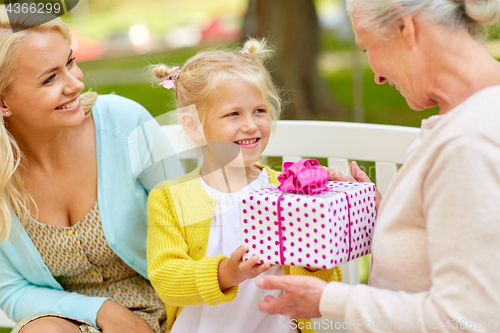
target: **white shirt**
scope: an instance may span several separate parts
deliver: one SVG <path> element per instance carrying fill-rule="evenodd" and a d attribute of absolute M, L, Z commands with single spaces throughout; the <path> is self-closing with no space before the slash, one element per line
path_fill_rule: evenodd
<path fill-rule="evenodd" d="M 232 302 L 213 306 L 206 305 L 185 306 L 174 323 L 171 333 L 218 333 L 222 332 L 257 333 L 263 332 L 290 333 L 290 318 L 282 315 L 270 315 L 262 313 L 258 310 L 257 303 L 263 300 L 266 295 L 280 296 L 281 291 L 269 291 L 258 288 L 255 284 L 255 279 L 249 279 L 239 284 L 237 297 Z M 239 196 L 260 189 L 263 184 L 269 183 L 269 176 L 267 170 L 263 169 L 257 179 L 236 193 L 223 193 L 210 187 L 201 179 L 201 183 L 208 194 L 217 200 L 214 215 L 209 234 L 206 256 L 214 256 L 223 254 L 229 257 L 241 244 L 241 233 L 239 217 Z M 285 275 L 280 264 L 272 267 L 262 275 Z"/>

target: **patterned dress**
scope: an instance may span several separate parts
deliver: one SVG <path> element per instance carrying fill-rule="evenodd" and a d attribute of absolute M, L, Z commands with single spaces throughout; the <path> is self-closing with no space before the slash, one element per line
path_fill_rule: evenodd
<path fill-rule="evenodd" d="M 83 220 L 71 227 L 58 227 L 45 224 L 34 221 L 30 221 L 26 227 L 27 232 L 48 268 L 55 278 L 66 291 L 79 293 L 84 295 L 98 297 L 106 297 L 130 309 L 145 320 L 156 333 L 166 332 L 166 314 L 165 307 L 148 280 L 143 277 L 128 266 L 113 252 L 106 242 L 101 223 L 98 203 L 96 202 L 93 207 Z M 48 316 L 55 316 L 72 320 L 80 324 L 80 330 L 85 333 L 96 333 L 101 331 L 83 319 L 69 318 L 56 314 L 38 314 L 29 316 L 18 322 L 11 333 L 17 333 L 23 326 L 37 318 Z"/>

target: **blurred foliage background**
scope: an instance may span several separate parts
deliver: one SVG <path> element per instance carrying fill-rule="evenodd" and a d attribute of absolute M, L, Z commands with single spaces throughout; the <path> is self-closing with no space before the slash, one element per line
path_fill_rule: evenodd
<path fill-rule="evenodd" d="M 269 65 L 277 82 L 284 88 L 284 97 L 289 102 L 284 114 L 284 119 L 307 119 L 353 121 L 418 127 L 422 119 L 438 112 L 436 108 L 418 112 L 411 110 L 397 90 L 389 85 L 378 86 L 374 82 L 374 77 L 364 53 L 354 45 L 353 34 L 341 0 L 220 0 L 211 1 L 195 0 L 152 0 L 146 1 L 124 0 L 80 0 L 78 5 L 63 17 L 72 27 L 78 64 L 84 72 L 86 87 L 101 93 L 115 93 L 132 99 L 142 104 L 155 116 L 174 109 L 173 92 L 158 88 L 145 70 L 148 65 L 160 62 L 182 66 L 185 60 L 203 49 L 219 47 L 223 45 L 231 47 L 251 36 L 267 37 L 276 50 L 275 56 Z M 497 28 L 487 46 L 496 57 L 500 57 L 499 33 Z M 309 78 L 304 73 L 311 73 Z"/>

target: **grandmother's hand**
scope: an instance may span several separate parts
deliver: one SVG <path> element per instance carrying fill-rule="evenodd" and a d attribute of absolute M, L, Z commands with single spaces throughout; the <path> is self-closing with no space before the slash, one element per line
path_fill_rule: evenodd
<path fill-rule="evenodd" d="M 319 309 L 320 299 L 323 290 L 328 283 L 317 278 L 308 276 L 275 276 L 274 275 L 258 277 L 255 284 L 260 288 L 273 290 L 277 289 L 285 291 L 280 297 L 276 298 L 270 295 L 266 296 L 263 301 L 257 303 L 259 311 L 270 314 L 280 314 L 288 316 L 292 318 L 308 319 L 321 317 Z"/>
<path fill-rule="evenodd" d="M 102 329 L 102 333 L 154 333 L 146 321 L 125 307 L 111 300 L 106 300 L 103 304 L 98 312 L 96 320 L 97 326 Z"/>
<path fill-rule="evenodd" d="M 354 179 L 351 178 L 337 171 L 332 170 L 326 167 L 323 167 L 329 176 L 329 181 L 357 182 L 372 182 L 365 172 L 361 170 L 355 161 L 352 161 L 350 165 L 350 170 L 352 175 Z M 376 211 L 378 209 L 382 199 L 380 192 L 375 188 Z"/>

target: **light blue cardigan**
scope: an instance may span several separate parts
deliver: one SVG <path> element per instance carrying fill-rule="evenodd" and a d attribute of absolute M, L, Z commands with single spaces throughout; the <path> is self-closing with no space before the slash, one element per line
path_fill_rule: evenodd
<path fill-rule="evenodd" d="M 95 124 L 98 179 L 98 199 L 104 234 L 109 245 L 122 260 L 147 279 L 146 249 L 147 227 L 147 217 L 146 212 L 148 192 L 141 183 L 141 179 L 144 175 L 143 169 L 149 167 L 152 159 L 158 160 L 173 154 L 173 149 L 158 124 L 142 106 L 130 100 L 114 95 L 99 96 L 92 110 Z M 11 241 L 4 241 L 0 246 L 0 307 L 11 319 L 18 321 L 28 315 L 40 313 L 56 313 L 79 319 L 84 319 L 96 325 L 96 315 L 106 298 L 90 297 L 64 291 L 49 271 L 24 228 L 19 229 L 19 219 L 13 214 L 13 231 Z M 163 162 L 162 166 L 169 179 L 174 178 L 182 173 L 181 165 L 176 159 L 171 157 Z"/>

